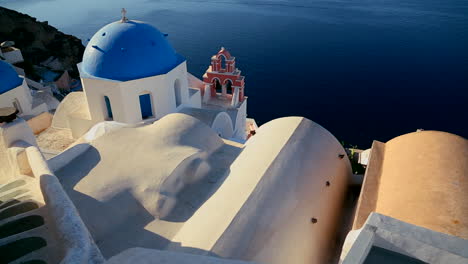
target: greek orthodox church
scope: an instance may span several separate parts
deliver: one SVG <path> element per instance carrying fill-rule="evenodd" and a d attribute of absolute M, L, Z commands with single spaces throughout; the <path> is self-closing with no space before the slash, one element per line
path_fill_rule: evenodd
<path fill-rule="evenodd" d="M 245 141 L 248 134 L 246 127 L 246 116 L 247 98 L 244 93 L 244 78 L 236 67 L 234 59 L 224 47 L 211 59 L 211 64 L 203 78 L 203 82 L 187 72 L 187 60 L 175 51 L 168 41 L 167 36 L 154 27 L 144 22 L 131 20 L 124 16 L 121 20 L 104 26 L 90 39 L 83 56 L 83 61 L 78 65 L 84 93 L 64 100 L 55 115 L 62 117 L 54 123 L 57 127 L 70 129 L 75 138 L 82 136 L 94 125 L 103 121 L 114 121 L 127 124 L 137 124 L 143 122 L 152 122 L 172 113 L 181 112 L 192 116 L 204 122 L 224 138 L 233 138 L 240 141 Z"/>

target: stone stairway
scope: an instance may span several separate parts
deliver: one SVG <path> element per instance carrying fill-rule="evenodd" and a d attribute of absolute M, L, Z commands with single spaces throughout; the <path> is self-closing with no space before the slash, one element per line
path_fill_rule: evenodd
<path fill-rule="evenodd" d="M 47 214 L 39 183 L 36 179 L 28 176 L 21 176 L 6 183 L 0 184 L 0 264 L 7 263 L 19 263 L 36 264 L 53 263 L 55 254 L 53 243 L 48 242 L 55 241 L 51 236 L 55 235 L 49 228 Z"/>
<path fill-rule="evenodd" d="M 35 137 L 26 121 L 15 116 L 10 117 L 12 111 L 3 111 L 0 116 L 0 264 L 8 263 L 15 264 L 26 263 L 35 264 L 54 264 L 58 263 L 69 264 L 81 263 L 92 264 L 101 264 L 106 261 L 97 247 L 73 204 L 63 189 L 60 183 L 48 166 L 47 162 L 38 147 Z"/>

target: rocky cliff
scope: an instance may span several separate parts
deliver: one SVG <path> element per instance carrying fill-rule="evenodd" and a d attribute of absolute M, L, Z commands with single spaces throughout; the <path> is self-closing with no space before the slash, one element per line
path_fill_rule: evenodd
<path fill-rule="evenodd" d="M 76 64 L 80 62 L 85 48 L 79 39 L 71 35 L 64 34 L 52 26 L 48 25 L 48 21 L 40 22 L 35 18 L 6 8 L 0 7 L 0 43 L 7 40 L 11 40 L 15 42 L 15 47 L 20 48 L 23 54 L 25 61 L 23 67 L 28 75 L 34 78 L 34 71 L 32 65 L 38 65 L 42 62 L 52 57 L 56 57 L 62 66 L 62 70 L 68 70 L 73 77 L 77 77 L 78 75 Z"/>

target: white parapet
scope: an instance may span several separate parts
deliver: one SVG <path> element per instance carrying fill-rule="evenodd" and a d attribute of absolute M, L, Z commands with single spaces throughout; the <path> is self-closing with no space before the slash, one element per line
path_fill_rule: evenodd
<path fill-rule="evenodd" d="M 236 107 L 239 102 L 239 93 L 240 93 L 239 89 L 240 89 L 239 87 L 235 87 L 233 97 L 232 95 L 231 107 Z"/>
<path fill-rule="evenodd" d="M 468 263 L 468 241 L 458 237 L 441 233 L 415 225 L 384 215 L 376 213 L 371 213 L 363 227 L 359 229 L 349 232 L 344 243 L 340 259 L 340 263 L 345 264 L 359 264 L 364 263 L 369 258 L 383 251 L 389 263 L 398 262 L 395 260 L 400 259 L 412 260 L 411 263 L 426 263 L 443 264 L 447 263 L 456 264 L 463 264 Z"/>
<path fill-rule="evenodd" d="M 205 84 L 205 90 L 203 98 L 203 102 L 206 103 L 210 100 L 211 94 L 211 85 L 209 84 Z"/>

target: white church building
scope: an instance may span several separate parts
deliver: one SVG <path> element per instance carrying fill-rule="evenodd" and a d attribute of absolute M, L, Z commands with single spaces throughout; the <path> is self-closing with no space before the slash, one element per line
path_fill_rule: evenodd
<path fill-rule="evenodd" d="M 48 106 L 42 101 L 38 100 L 32 96 L 29 88 L 24 77 L 19 75 L 15 70 L 13 66 L 7 62 L 0 59 L 0 108 L 5 107 L 15 107 L 18 111 L 18 115 L 24 118 L 28 118 L 48 111 Z"/>
<path fill-rule="evenodd" d="M 167 40 L 167 36 L 151 25 L 140 21 L 128 20 L 124 15 L 121 20 L 108 24 L 95 33 L 88 43 L 84 53 L 82 62 L 78 64 L 83 88 L 83 92 L 70 93 L 62 102 L 56 112 L 52 126 L 59 128 L 66 128 L 70 129 L 74 138 L 80 137 L 96 124 L 105 121 L 113 121 L 126 124 L 137 124 L 155 121 L 170 113 L 181 112 L 195 117 L 207 124 L 223 138 L 232 138 L 242 141 L 247 139 L 246 120 L 246 97 L 242 94 L 242 100 L 231 103 L 233 95 L 222 92 L 218 94 L 214 93 L 210 98 L 202 100 L 202 96 L 205 86 L 209 86 L 187 72 L 187 63 L 185 58 L 176 52 Z M 227 69 L 218 69 L 224 73 Z"/>

